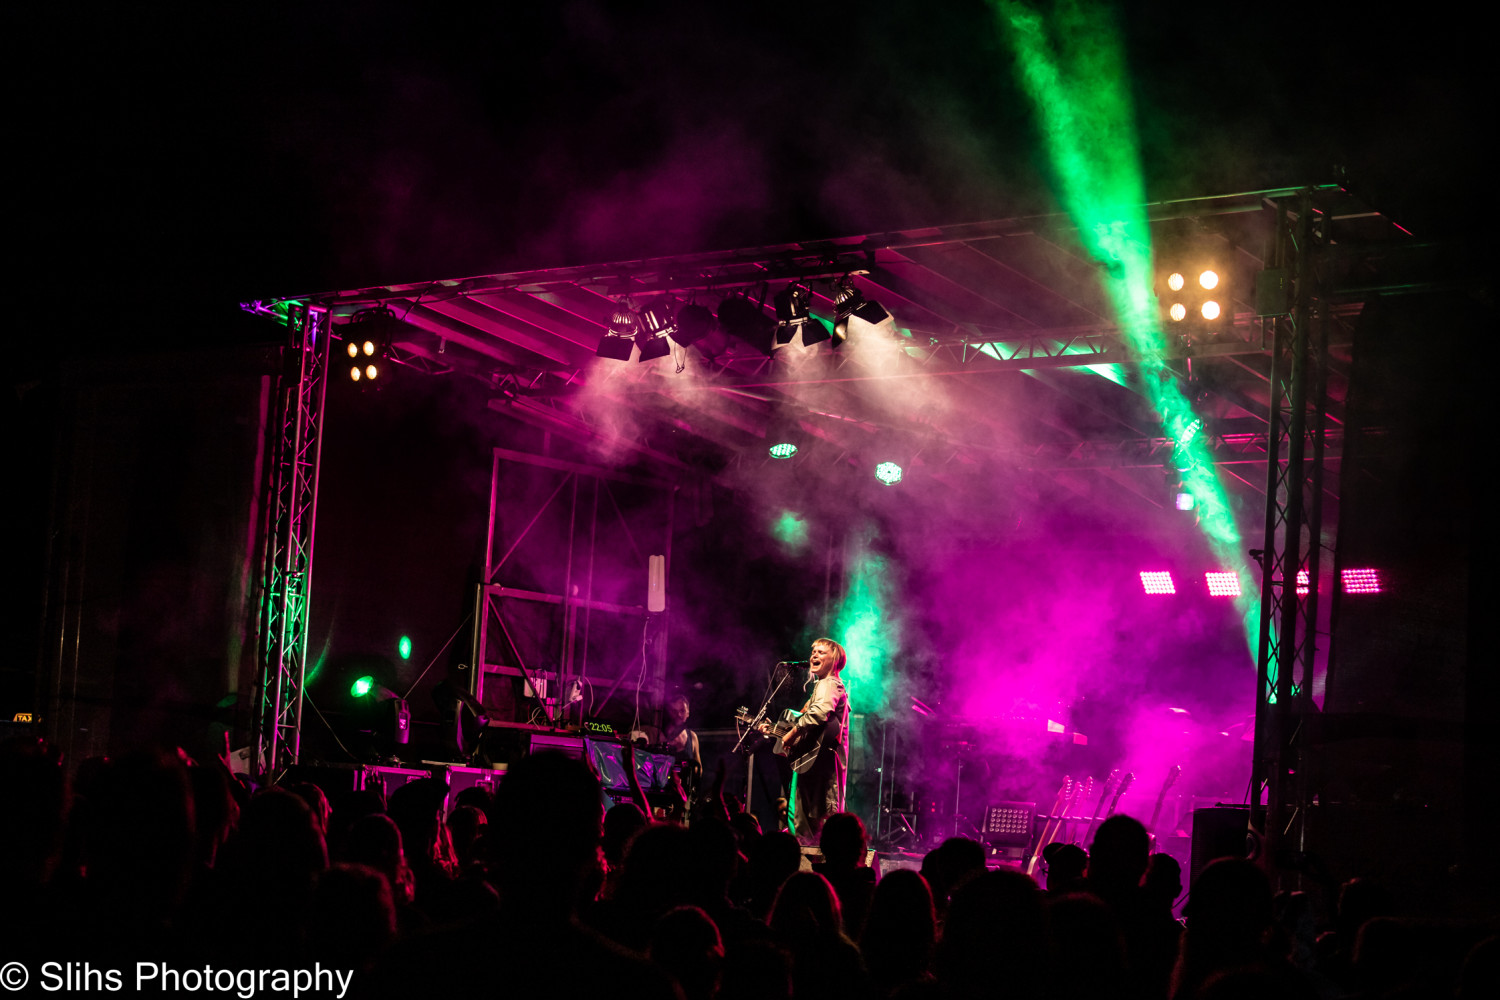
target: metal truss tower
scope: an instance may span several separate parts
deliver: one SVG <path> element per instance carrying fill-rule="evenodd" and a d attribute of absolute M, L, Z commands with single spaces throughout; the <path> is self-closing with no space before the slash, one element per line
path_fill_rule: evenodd
<path fill-rule="evenodd" d="M 287 311 L 288 341 L 273 414 L 277 426 L 267 484 L 268 513 L 259 642 L 260 674 L 254 717 L 255 768 L 261 775 L 275 775 L 298 761 L 306 656 L 309 606 L 323 418 L 331 333 L 331 313 L 294 303 Z"/>
<path fill-rule="evenodd" d="M 1264 543 L 1258 554 L 1262 570 L 1254 756 L 1251 784 L 1251 826 L 1264 836 L 1264 848 L 1278 870 L 1290 853 L 1304 849 L 1308 792 L 1302 769 L 1309 717 L 1316 709 L 1311 692 L 1319 654 L 1319 592 L 1336 584 L 1322 572 L 1322 551 L 1333 546 L 1323 535 L 1323 469 L 1327 413 L 1328 327 L 1333 302 L 1328 256 L 1321 253 L 1330 242 L 1331 215 L 1316 205 L 1313 191 L 1307 190 L 1278 204 L 1273 250 L 1256 297 L 1272 343 Z"/>

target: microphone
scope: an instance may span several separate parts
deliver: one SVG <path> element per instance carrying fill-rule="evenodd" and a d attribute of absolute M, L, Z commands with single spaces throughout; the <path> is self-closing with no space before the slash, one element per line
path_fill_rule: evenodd
<path fill-rule="evenodd" d="M 810 668 L 810 661 L 805 660 L 799 661 L 779 661 L 776 666 L 780 668 Z"/>

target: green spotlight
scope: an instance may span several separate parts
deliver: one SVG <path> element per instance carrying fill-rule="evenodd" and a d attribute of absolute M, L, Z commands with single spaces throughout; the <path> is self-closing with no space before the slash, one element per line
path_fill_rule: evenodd
<path fill-rule="evenodd" d="M 409 660 L 412 652 L 412 643 L 410 638 L 403 634 L 398 641 L 398 652 L 402 660 Z"/>
<path fill-rule="evenodd" d="M 797 454 L 798 449 L 795 444 L 788 442 L 781 442 L 771 445 L 768 450 L 771 458 L 778 459 L 791 459 Z"/>
<path fill-rule="evenodd" d="M 366 675 L 355 680 L 351 686 L 350 691 L 352 696 L 358 698 L 363 697 L 373 689 L 374 685 L 374 677 Z"/>
<path fill-rule="evenodd" d="M 882 462 L 875 468 L 875 477 L 887 486 L 899 484 L 903 478 L 903 468 L 895 462 Z"/>

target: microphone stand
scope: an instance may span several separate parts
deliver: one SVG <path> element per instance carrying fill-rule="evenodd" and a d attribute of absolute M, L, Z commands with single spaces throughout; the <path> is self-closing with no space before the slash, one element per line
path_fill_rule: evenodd
<path fill-rule="evenodd" d="M 770 705 L 791 674 L 791 669 L 778 663 L 776 671 L 779 676 L 774 686 L 764 700 L 756 714 L 744 731 L 740 735 L 731 753 L 739 753 L 743 751 L 745 742 L 752 732 L 758 732 L 758 727 L 764 720 Z M 745 811 L 752 812 L 752 805 L 754 766 L 754 752 L 747 752 L 747 781 L 745 801 Z"/>
<path fill-rule="evenodd" d="M 746 739 L 752 731 L 757 731 L 757 727 L 764 720 L 770 705 L 790 675 L 791 671 L 778 664 L 777 668 L 778 678 L 775 685 L 765 699 L 760 708 L 748 726 L 740 735 L 731 752 L 737 753 L 742 751 Z"/>

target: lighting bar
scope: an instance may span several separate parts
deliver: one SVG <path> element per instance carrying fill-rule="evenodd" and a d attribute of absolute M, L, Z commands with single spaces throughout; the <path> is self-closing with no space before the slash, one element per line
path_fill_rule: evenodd
<path fill-rule="evenodd" d="M 1298 596 L 1307 596 L 1310 592 L 1310 578 L 1307 570 L 1299 570 L 1296 579 L 1296 592 Z"/>
<path fill-rule="evenodd" d="M 1141 580 L 1144 592 L 1149 595 L 1176 594 L 1176 589 L 1170 572 L 1162 571 L 1141 571 L 1139 575 Z"/>
<path fill-rule="evenodd" d="M 1204 574 L 1210 596 L 1217 597 L 1237 597 L 1241 595 L 1240 581 L 1237 573 L 1230 571 L 1209 571 Z"/>
<path fill-rule="evenodd" d="M 1345 594 L 1359 594 L 1380 593 L 1382 589 L 1378 571 L 1372 568 L 1347 568 L 1342 570 L 1342 583 Z"/>

